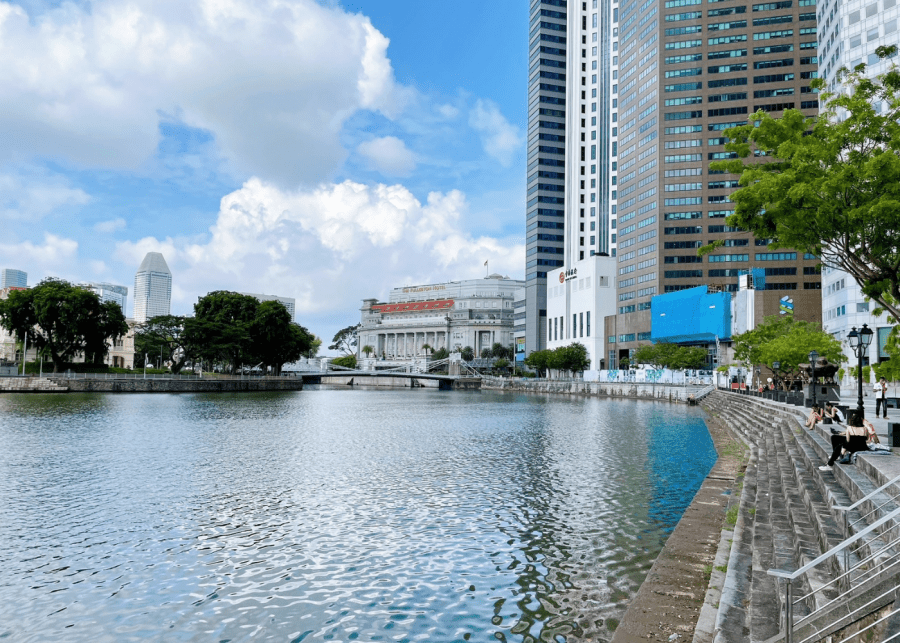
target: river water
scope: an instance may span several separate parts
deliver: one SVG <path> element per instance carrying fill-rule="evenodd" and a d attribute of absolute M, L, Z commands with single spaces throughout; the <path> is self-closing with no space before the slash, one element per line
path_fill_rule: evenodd
<path fill-rule="evenodd" d="M 219 395 L 0 395 L 0 641 L 503 641 L 608 641 L 628 604 L 716 457 L 699 410 L 662 403 L 469 392 L 309 389 L 298 393 Z"/>

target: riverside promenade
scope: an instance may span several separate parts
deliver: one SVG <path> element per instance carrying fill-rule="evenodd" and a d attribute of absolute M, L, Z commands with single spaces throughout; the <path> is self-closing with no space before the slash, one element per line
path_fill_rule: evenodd
<path fill-rule="evenodd" d="M 261 377 L 245 378 L 225 376 L 206 377 L 202 378 L 190 376 L 152 376 L 145 378 L 138 375 L 80 376 L 70 376 L 50 374 L 42 377 L 0 377 L 0 393 L 57 393 L 80 392 L 129 393 L 195 393 L 199 392 L 222 393 L 275 391 L 298 391 L 303 389 L 303 382 L 302 378 L 282 377 Z"/>

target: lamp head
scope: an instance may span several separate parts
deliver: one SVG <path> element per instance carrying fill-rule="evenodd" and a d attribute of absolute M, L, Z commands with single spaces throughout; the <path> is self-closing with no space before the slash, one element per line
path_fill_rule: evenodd
<path fill-rule="evenodd" d="M 808 355 L 809 360 L 811 365 L 814 366 L 817 364 L 817 361 L 819 357 L 818 351 L 812 350 Z"/>
<path fill-rule="evenodd" d="M 854 326 L 849 334 L 848 334 L 847 338 L 850 345 L 855 352 L 860 343 L 860 336 L 855 326 Z"/>
<path fill-rule="evenodd" d="M 780 361 L 774 361 L 772 365 L 772 367 L 773 371 L 778 371 L 780 368 Z"/>
<path fill-rule="evenodd" d="M 860 342 L 862 346 L 867 348 L 871 343 L 873 338 L 874 332 L 868 328 L 867 324 L 863 324 L 863 325 L 859 332 Z"/>

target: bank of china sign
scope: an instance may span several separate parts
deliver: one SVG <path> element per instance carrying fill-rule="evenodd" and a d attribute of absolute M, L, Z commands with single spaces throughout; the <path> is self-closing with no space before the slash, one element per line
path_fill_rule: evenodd
<path fill-rule="evenodd" d="M 559 282 L 564 283 L 572 280 L 577 278 L 577 268 L 573 268 L 561 272 L 559 275 Z"/>

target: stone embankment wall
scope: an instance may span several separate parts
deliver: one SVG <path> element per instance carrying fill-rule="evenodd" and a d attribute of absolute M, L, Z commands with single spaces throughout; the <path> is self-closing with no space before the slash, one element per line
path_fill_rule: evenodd
<path fill-rule="evenodd" d="M 231 380 L 227 379 L 173 380 L 159 379 L 71 379 L 59 378 L 54 380 L 61 386 L 65 386 L 70 392 L 101 392 L 144 393 L 235 392 L 282 391 L 300 391 L 304 386 L 301 378 Z"/>
<path fill-rule="evenodd" d="M 0 377 L 0 393 L 5 392 L 14 392 L 18 393 L 27 392 L 45 393 L 58 392 L 68 392 L 67 388 L 60 386 L 45 378 L 33 377 Z"/>
<path fill-rule="evenodd" d="M 546 394 L 562 394 L 652 400 L 672 402 L 687 402 L 689 395 L 696 395 L 706 387 L 644 383 L 621 383 L 587 382 L 579 380 L 553 380 L 515 379 L 483 377 L 481 388 L 485 390 L 504 390 Z"/>

